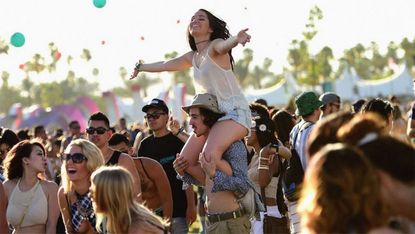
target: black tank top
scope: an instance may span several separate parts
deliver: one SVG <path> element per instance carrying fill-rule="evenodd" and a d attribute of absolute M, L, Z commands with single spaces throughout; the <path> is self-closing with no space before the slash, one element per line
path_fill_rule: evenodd
<path fill-rule="evenodd" d="M 118 161 L 121 154 L 121 152 L 119 151 L 114 151 L 111 157 L 105 165 L 108 166 L 114 165 L 118 165 Z"/>

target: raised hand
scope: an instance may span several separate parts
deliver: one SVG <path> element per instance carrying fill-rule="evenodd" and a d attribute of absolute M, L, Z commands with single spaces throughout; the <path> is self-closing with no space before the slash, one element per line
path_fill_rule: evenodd
<path fill-rule="evenodd" d="M 244 47 L 247 42 L 250 42 L 251 36 L 247 33 L 248 29 L 248 28 L 241 30 L 237 35 L 237 39 L 238 43 L 242 44 Z"/>
<path fill-rule="evenodd" d="M 273 160 L 277 153 L 275 148 L 271 147 L 271 144 L 268 144 L 260 150 L 260 161 L 263 161 L 265 164 L 270 165 L 272 164 Z"/>
<path fill-rule="evenodd" d="M 136 78 L 139 72 L 137 69 L 134 69 L 134 70 L 130 77 L 130 80 L 135 78 L 135 76 Z"/>
<path fill-rule="evenodd" d="M 173 119 L 172 115 L 169 119 L 169 122 L 168 126 L 171 132 L 175 135 L 177 134 L 180 128 L 180 124 L 178 120 L 174 119 Z"/>

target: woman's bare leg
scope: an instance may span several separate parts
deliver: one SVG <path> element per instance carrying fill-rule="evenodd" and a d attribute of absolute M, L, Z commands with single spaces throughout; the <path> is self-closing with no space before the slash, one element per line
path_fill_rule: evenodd
<path fill-rule="evenodd" d="M 180 153 L 181 156 L 188 162 L 190 167 L 195 165 L 199 163 L 198 162 L 199 154 L 201 153 L 206 141 L 206 137 L 205 136 L 201 136 L 197 137 L 193 132 L 186 142 Z"/>
<path fill-rule="evenodd" d="M 203 151 L 207 160 L 212 160 L 216 161 L 217 169 L 222 171 L 231 177 L 232 173 L 232 170 L 229 163 L 225 160 L 221 160 L 223 154 L 229 147 L 233 143 L 244 138 L 247 135 L 248 131 L 245 127 L 235 121 L 231 120 L 223 120 L 215 123 L 210 131 Z"/>

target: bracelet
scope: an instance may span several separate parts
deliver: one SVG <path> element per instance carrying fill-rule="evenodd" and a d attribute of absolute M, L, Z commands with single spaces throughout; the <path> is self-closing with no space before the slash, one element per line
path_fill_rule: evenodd
<path fill-rule="evenodd" d="M 180 133 L 184 131 L 184 127 L 180 127 L 178 131 L 175 135 L 176 136 L 178 136 Z"/>
<path fill-rule="evenodd" d="M 269 166 L 265 166 L 261 165 L 257 168 L 260 170 L 262 169 L 263 170 L 269 170 Z"/>
<path fill-rule="evenodd" d="M 260 162 L 259 165 L 260 166 L 264 166 L 269 167 L 269 164 L 267 163 L 265 164 Z"/>
<path fill-rule="evenodd" d="M 138 71 L 141 71 L 139 69 L 144 62 L 144 61 L 140 59 L 139 62 L 138 61 L 135 65 L 135 68 L 134 69 Z"/>

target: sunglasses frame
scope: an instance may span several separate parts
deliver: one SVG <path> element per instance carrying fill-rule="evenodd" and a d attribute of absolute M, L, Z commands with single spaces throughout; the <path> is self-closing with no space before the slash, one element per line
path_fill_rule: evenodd
<path fill-rule="evenodd" d="M 86 129 L 86 133 L 90 134 L 91 135 L 95 133 L 95 132 L 100 135 L 101 135 L 108 131 L 109 129 L 102 127 L 95 128 L 93 127 L 89 127 Z"/>
<path fill-rule="evenodd" d="M 87 157 L 84 154 L 80 153 L 75 153 L 73 154 L 63 154 L 62 156 L 62 160 L 68 162 L 66 161 L 72 160 L 73 163 L 78 164 L 82 163 L 83 161 L 87 161 Z"/>
<path fill-rule="evenodd" d="M 165 115 L 167 113 L 161 112 L 157 112 L 153 113 L 148 113 L 143 117 L 148 120 L 148 119 L 152 119 L 157 120 L 159 119 L 161 115 Z"/>

